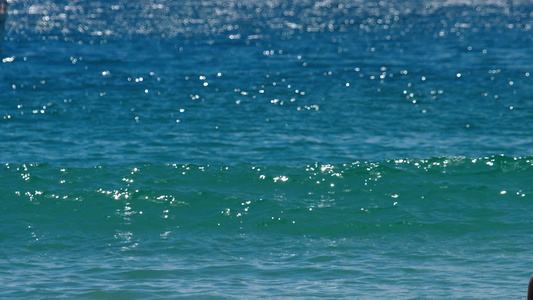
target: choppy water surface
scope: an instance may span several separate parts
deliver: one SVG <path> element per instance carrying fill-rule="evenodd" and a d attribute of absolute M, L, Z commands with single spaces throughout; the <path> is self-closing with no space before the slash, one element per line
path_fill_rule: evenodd
<path fill-rule="evenodd" d="M 11 1 L 1 48 L 0 79 L 0 213 L 2 217 L 0 268 L 4 297 L 170 298 L 179 296 L 248 297 L 443 298 L 524 298 L 530 269 L 533 124 L 532 89 L 533 5 L 526 1 L 164 1 L 61 1 Z"/>

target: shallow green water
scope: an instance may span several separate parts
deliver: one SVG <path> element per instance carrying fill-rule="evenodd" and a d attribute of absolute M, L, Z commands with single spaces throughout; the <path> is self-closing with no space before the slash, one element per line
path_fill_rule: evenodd
<path fill-rule="evenodd" d="M 402 160 L 325 165 L 317 164 L 297 167 L 244 165 L 227 166 L 173 165 L 148 165 L 78 168 L 60 167 L 47 164 L 7 164 L 0 170 L 2 195 L 0 209 L 4 219 L 1 238 L 7 246 L 2 249 L 2 275 L 5 283 L 3 296 L 72 297 L 153 298 L 182 296 L 267 297 L 316 297 L 320 296 L 426 298 L 493 298 L 523 295 L 527 281 L 531 237 L 533 233 L 531 206 L 533 159 L 497 156 L 477 159 L 463 157 Z"/>

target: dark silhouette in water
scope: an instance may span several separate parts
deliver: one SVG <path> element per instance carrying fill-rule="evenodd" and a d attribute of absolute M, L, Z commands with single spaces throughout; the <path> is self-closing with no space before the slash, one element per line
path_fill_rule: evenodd
<path fill-rule="evenodd" d="M 533 300 L 533 275 L 532 275 L 529 282 L 527 298 L 529 300 Z"/>
<path fill-rule="evenodd" d="M 7 0 L 0 0 L 0 15 L 4 15 L 7 14 Z"/>
<path fill-rule="evenodd" d="M 0 44 L 4 37 L 5 27 L 5 26 L 7 15 L 7 0 L 0 0 Z"/>
<path fill-rule="evenodd" d="M 0 0 L 0 43 L 4 38 L 4 32 L 6 27 L 7 11 L 7 0 Z"/>

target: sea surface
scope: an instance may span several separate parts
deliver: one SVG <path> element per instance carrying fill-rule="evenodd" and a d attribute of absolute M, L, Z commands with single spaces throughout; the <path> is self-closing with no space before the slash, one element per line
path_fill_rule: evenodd
<path fill-rule="evenodd" d="M 530 1 L 424 0 L 323 0 L 173 0 L 27 0 L 10 0 L 0 55 L 0 299 L 316 299 L 525 299 L 533 262 L 533 5 Z"/>

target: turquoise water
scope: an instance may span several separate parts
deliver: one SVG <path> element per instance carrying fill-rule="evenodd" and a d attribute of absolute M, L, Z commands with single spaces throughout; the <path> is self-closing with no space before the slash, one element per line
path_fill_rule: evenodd
<path fill-rule="evenodd" d="M 1 50 L 0 77 L 0 243 L 0 298 L 194 298 L 524 299 L 532 265 L 530 246 L 533 241 L 533 137 L 533 84 L 533 5 L 525 1 L 267 1 L 146 1 L 141 4 L 124 1 L 43 1 L 11 1 Z"/>

